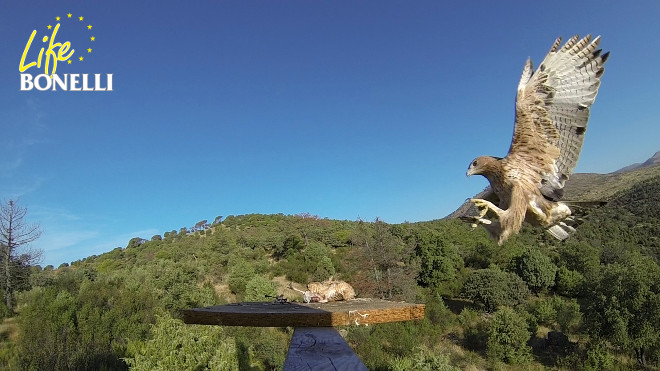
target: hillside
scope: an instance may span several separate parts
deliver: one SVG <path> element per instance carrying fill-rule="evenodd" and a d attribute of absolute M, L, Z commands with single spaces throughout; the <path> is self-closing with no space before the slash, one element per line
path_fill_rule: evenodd
<path fill-rule="evenodd" d="M 656 165 L 660 164 L 660 151 L 658 151 L 650 158 L 644 162 L 642 163 L 638 163 L 626 166 L 623 168 L 616 171 L 617 173 L 620 172 L 624 172 L 636 169 L 643 167 L 647 167 Z"/>
<path fill-rule="evenodd" d="M 633 170 L 622 172 L 617 172 L 606 174 L 580 173 L 573 174 L 566 185 L 565 192 L 565 199 L 570 200 L 596 201 L 603 200 L 607 201 L 615 194 L 629 189 L 635 184 L 660 175 L 660 166 L 655 165 L 651 166 L 640 167 Z"/>
<path fill-rule="evenodd" d="M 564 198 L 565 200 L 594 201 L 608 201 L 618 192 L 624 191 L 631 188 L 634 184 L 660 175 L 660 151 L 643 163 L 629 166 L 615 172 L 607 174 L 585 173 L 574 173 L 566 183 Z M 445 218 L 450 219 L 455 218 L 472 213 L 472 204 L 466 200 L 463 204 Z M 489 188 L 488 188 L 474 196 L 474 198 L 482 198 L 489 193 Z"/>
<path fill-rule="evenodd" d="M 571 197 L 606 197 L 610 202 L 592 213 L 565 244 L 547 238 L 541 230 L 528 228 L 499 247 L 480 229 L 472 230 L 466 223 L 453 219 L 390 225 L 378 220 L 372 222 L 327 220 L 313 215 L 239 215 L 153 236 L 136 236 L 124 247 L 55 268 L 34 267 L 17 297 L 18 316 L 7 319 L 0 328 L 0 369 L 77 369 L 138 370 L 165 369 L 276 370 L 282 366 L 293 330 L 284 328 L 247 328 L 184 325 L 179 319 L 182 309 L 242 301 L 267 301 L 281 293 L 291 300 L 301 300 L 300 295 L 287 288 L 289 282 L 302 287 L 308 282 L 333 277 L 351 282 L 359 296 L 421 302 L 427 305 L 426 318 L 421 321 L 341 328 L 343 335 L 370 370 L 499 369 L 514 367 L 521 369 L 628 369 L 660 367 L 660 173 L 658 165 L 618 174 L 580 174 L 567 191 Z"/>

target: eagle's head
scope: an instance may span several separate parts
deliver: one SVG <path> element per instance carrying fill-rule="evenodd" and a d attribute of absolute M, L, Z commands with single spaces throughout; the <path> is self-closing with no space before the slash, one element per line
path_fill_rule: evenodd
<path fill-rule="evenodd" d="M 476 158 L 471 162 L 469 166 L 466 174 L 467 176 L 476 175 L 483 175 L 487 177 L 490 173 L 499 167 L 499 162 L 500 158 L 489 156 L 481 156 Z"/>

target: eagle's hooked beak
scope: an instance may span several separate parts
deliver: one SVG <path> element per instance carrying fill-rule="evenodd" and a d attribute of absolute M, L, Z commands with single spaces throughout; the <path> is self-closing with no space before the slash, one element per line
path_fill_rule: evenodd
<path fill-rule="evenodd" d="M 469 177 L 475 174 L 475 171 L 477 167 L 477 161 L 475 158 L 475 160 L 471 162 L 466 173 L 466 177 Z"/>

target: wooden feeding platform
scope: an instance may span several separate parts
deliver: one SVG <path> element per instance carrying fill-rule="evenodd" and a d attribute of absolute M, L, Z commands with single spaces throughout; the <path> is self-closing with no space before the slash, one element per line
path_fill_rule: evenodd
<path fill-rule="evenodd" d="M 295 327 L 294 332 L 284 366 L 284 370 L 366 370 L 366 368 L 348 345 L 333 327 L 338 326 L 364 325 L 413 320 L 424 318 L 425 305 L 400 302 L 392 302 L 383 300 L 358 298 L 350 300 L 325 303 L 261 302 L 234 303 L 225 305 L 183 310 L 183 319 L 186 324 L 262 327 Z"/>
<path fill-rule="evenodd" d="M 230 326 L 277 327 L 325 327 L 373 324 L 412 320 L 424 318 L 425 305 L 372 299 L 352 299 L 354 300 L 323 303 L 295 303 L 289 302 L 281 303 L 259 302 L 236 303 L 224 305 L 184 310 L 183 314 L 184 322 L 188 324 L 196 324 Z"/>

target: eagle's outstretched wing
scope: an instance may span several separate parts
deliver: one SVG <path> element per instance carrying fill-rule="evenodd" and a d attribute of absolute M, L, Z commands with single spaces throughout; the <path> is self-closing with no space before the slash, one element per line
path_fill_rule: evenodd
<path fill-rule="evenodd" d="M 516 114 L 513 138 L 507 159 L 509 164 L 524 164 L 522 168 L 512 169 L 539 186 L 546 197 L 557 200 L 562 197 L 564 184 L 576 165 L 581 150 L 589 116 L 589 110 L 595 99 L 600 85 L 600 78 L 604 71 L 603 65 L 609 56 L 609 52 L 602 54 L 598 47 L 600 36 L 592 40 L 590 35 L 580 39 L 577 35 L 568 40 L 560 49 L 561 38 L 557 39 L 537 70 L 533 72 L 531 60 L 527 60 L 518 86 L 516 102 Z"/>

